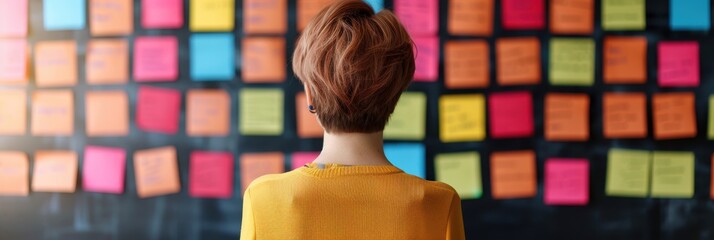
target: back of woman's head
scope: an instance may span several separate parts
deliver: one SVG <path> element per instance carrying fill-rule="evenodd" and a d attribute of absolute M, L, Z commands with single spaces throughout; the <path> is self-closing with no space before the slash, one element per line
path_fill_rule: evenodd
<path fill-rule="evenodd" d="M 413 76 L 415 68 L 412 40 L 391 10 L 384 10 L 375 14 L 370 6 L 360 0 L 338 0 L 314 17 L 304 30 L 296 45 L 293 57 L 293 69 L 298 78 L 305 84 L 310 94 L 320 123 L 327 132 L 342 133 L 358 132 L 365 133 L 382 131 L 395 107 L 402 91 L 406 89 Z"/>

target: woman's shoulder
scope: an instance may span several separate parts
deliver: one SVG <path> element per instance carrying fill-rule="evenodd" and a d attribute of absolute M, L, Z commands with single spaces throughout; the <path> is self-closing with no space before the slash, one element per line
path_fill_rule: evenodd
<path fill-rule="evenodd" d="M 425 191 L 435 192 L 436 193 L 446 195 L 448 196 L 457 195 L 456 191 L 453 187 L 446 183 L 434 180 L 429 180 L 425 179 L 412 175 L 404 173 L 410 181 L 412 181 L 412 184 L 421 185 Z"/>
<path fill-rule="evenodd" d="M 289 172 L 263 175 L 255 179 L 250 183 L 246 189 L 246 191 L 251 189 L 264 188 L 271 188 L 275 186 L 275 185 L 279 185 L 283 182 L 290 179 L 294 171 Z"/>

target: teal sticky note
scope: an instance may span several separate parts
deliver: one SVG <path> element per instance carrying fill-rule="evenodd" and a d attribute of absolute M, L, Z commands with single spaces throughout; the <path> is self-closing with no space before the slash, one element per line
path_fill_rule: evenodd
<path fill-rule="evenodd" d="M 235 76 L 235 66 L 236 50 L 235 46 L 234 35 L 229 33 L 216 33 L 214 34 L 195 34 L 190 37 L 190 75 L 193 81 L 225 81 L 232 80 Z"/>
<path fill-rule="evenodd" d="M 425 150 L 424 145 L 420 144 L 385 144 L 384 151 L 387 158 L 392 164 L 401 169 L 406 173 L 419 177 L 424 178 L 426 177 L 425 168 Z"/>
<path fill-rule="evenodd" d="M 45 30 L 80 30 L 85 28 L 86 10 L 86 4 L 85 0 L 44 0 L 43 9 L 44 13 L 43 17 Z"/>
<path fill-rule="evenodd" d="M 383 0 L 365 0 L 363 1 L 367 3 L 375 10 L 373 11 L 378 12 L 382 10 L 384 5 Z"/>
<path fill-rule="evenodd" d="M 710 29 L 710 20 L 711 9 L 710 0 L 670 0 L 670 25 L 673 30 L 700 30 L 705 31 Z"/>

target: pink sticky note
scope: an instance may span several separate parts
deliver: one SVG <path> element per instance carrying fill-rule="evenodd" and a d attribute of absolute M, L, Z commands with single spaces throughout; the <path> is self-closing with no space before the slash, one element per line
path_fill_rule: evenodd
<path fill-rule="evenodd" d="M 414 76 L 414 81 L 433 82 L 437 80 L 438 76 L 439 47 L 439 37 L 414 37 L 413 40 L 415 44 L 415 50 L 414 54 L 416 55 L 415 62 L 416 68 Z"/>
<path fill-rule="evenodd" d="M 528 137 L 533 135 L 534 130 L 532 97 L 530 92 L 517 92 L 495 93 L 490 95 L 488 104 L 489 108 L 490 133 L 493 138 L 507 138 Z"/>
<path fill-rule="evenodd" d="M 291 165 L 292 169 L 296 169 L 301 167 L 308 163 L 312 162 L 313 161 L 318 157 L 320 153 L 318 152 L 296 152 L 291 155 Z"/>
<path fill-rule="evenodd" d="M 134 72 L 134 77 L 137 82 L 163 82 L 176 80 L 178 76 L 178 42 L 175 36 L 162 36 L 158 37 L 140 37 L 136 38 L 134 46 L 134 62 L 133 66 Z"/>
<path fill-rule="evenodd" d="M 126 150 L 119 148 L 113 148 L 93 146 L 87 146 L 85 149 L 83 164 L 83 190 L 90 192 L 97 192 L 119 194 L 123 193 L 124 189 L 124 185 L 126 160 Z"/>
<path fill-rule="evenodd" d="M 27 79 L 27 44 L 25 39 L 0 39 L 0 84 L 13 83 L 24 83 Z"/>
<path fill-rule="evenodd" d="M 396 15 L 412 37 L 421 36 L 436 36 L 438 31 L 438 0 L 394 0 L 394 7 Z"/>
<path fill-rule="evenodd" d="M 181 28 L 183 24 L 183 0 L 142 0 L 141 7 L 142 5 L 141 20 L 143 28 L 152 29 L 158 28 L 163 29 L 172 29 Z"/>
<path fill-rule="evenodd" d="M 195 151 L 191 153 L 190 168 L 190 178 L 189 193 L 192 197 L 213 198 L 230 198 L 233 193 L 233 185 L 234 159 L 232 154 L 228 152 L 213 152 Z"/>
<path fill-rule="evenodd" d="M 544 202 L 548 205 L 586 205 L 589 200 L 589 163 L 587 159 L 548 159 L 545 164 L 545 185 Z"/>
<path fill-rule="evenodd" d="M 544 0 L 502 0 L 502 15 L 503 27 L 506 29 L 517 30 L 544 29 Z"/>
<path fill-rule="evenodd" d="M 26 37 L 28 30 L 28 0 L 0 0 L 0 37 Z"/>
<path fill-rule="evenodd" d="M 144 131 L 168 134 L 176 134 L 178 130 L 178 122 L 181 100 L 181 93 L 177 90 L 143 86 L 138 89 L 136 120 L 138 127 Z"/>
<path fill-rule="evenodd" d="M 660 87 L 694 87 L 698 86 L 700 81 L 699 58 L 699 44 L 695 41 L 666 41 L 658 43 L 659 61 L 659 73 L 658 78 Z"/>

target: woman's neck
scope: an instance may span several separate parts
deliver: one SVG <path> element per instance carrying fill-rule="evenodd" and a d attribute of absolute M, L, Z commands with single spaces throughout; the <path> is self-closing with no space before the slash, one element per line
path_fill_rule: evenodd
<path fill-rule="evenodd" d="M 314 162 L 323 164 L 330 163 L 345 165 L 392 165 L 385 156 L 383 148 L 383 132 L 377 132 L 375 133 L 342 133 L 338 134 L 324 133 L 323 144 L 323 148 L 320 154 Z"/>

